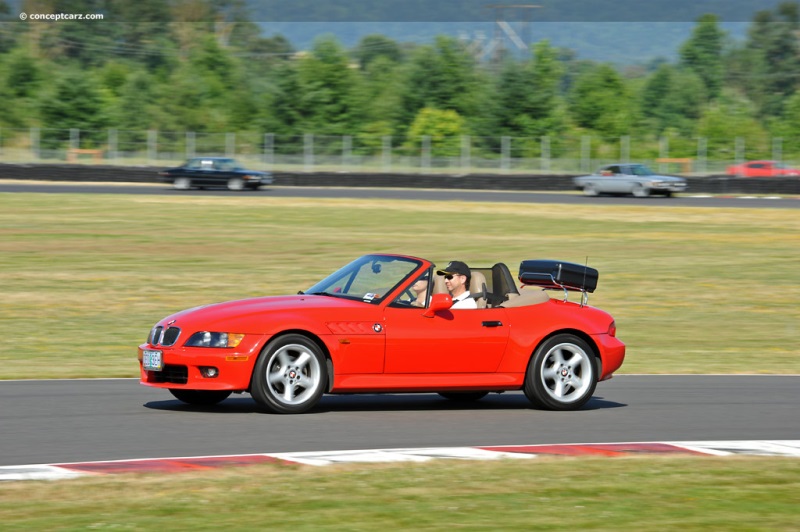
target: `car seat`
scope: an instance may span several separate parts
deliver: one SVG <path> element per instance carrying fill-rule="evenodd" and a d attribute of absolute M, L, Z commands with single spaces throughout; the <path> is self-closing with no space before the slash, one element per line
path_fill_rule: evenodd
<path fill-rule="evenodd" d="M 487 307 L 488 293 L 486 282 L 486 279 L 483 273 L 475 270 L 471 270 L 470 289 L 471 296 L 476 301 L 478 309 L 483 309 Z"/>

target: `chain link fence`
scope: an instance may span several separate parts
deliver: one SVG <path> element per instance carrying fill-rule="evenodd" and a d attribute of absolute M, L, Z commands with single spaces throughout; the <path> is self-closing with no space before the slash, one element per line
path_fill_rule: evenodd
<path fill-rule="evenodd" d="M 0 164 L 55 163 L 98 164 L 124 166 L 174 166 L 194 156 L 225 156 L 237 158 L 243 165 L 255 169 L 310 172 L 327 171 L 351 172 L 484 174 L 488 173 L 531 174 L 566 174 L 589 173 L 600 165 L 618 162 L 638 162 L 647 164 L 659 172 L 692 175 L 725 174 L 727 166 L 755 159 L 769 159 L 794 164 L 787 156 L 800 157 L 800 140 L 775 138 L 747 143 L 742 137 L 723 139 L 670 137 L 656 138 L 621 137 L 617 138 L 548 136 L 537 138 L 463 136 L 404 138 L 368 135 L 281 135 L 249 132 L 211 133 L 190 132 L 56 129 L 40 128 L 20 129 L 0 128 Z"/>

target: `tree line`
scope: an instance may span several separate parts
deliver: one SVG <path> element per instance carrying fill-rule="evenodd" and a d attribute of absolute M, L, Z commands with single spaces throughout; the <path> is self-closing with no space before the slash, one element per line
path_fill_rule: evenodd
<path fill-rule="evenodd" d="M 508 54 L 481 61 L 472 54 L 467 42 L 444 35 L 427 44 L 401 43 L 379 34 L 370 35 L 348 50 L 332 35 L 320 35 L 309 50 L 299 52 L 281 35 L 264 36 L 241 1 L 195 0 L 172 2 L 153 0 L 103 2 L 107 15 L 103 21 L 18 22 L 0 0 L 0 126 L 5 132 L 41 127 L 43 142 L 64 142 L 47 131 L 80 128 L 83 146 L 103 145 L 108 127 L 136 141 L 148 130 L 208 132 L 267 132 L 279 135 L 349 135 L 358 140 L 359 150 L 379 149 L 385 135 L 411 146 L 427 135 L 437 154 L 458 153 L 460 135 L 471 135 L 474 145 L 495 151 L 502 136 L 530 140 L 531 155 L 536 155 L 541 137 L 548 136 L 551 153 L 556 156 L 566 139 L 589 135 L 600 140 L 593 149 L 617 149 L 622 135 L 651 140 L 655 151 L 661 138 L 669 139 L 671 153 L 696 153 L 697 137 L 706 139 L 709 154 L 731 150 L 732 138 L 742 138 L 752 156 L 769 156 L 775 139 L 780 139 L 783 155 L 800 154 L 800 8 L 795 1 L 755 13 L 743 42 L 731 40 L 714 14 L 700 16 L 674 61 L 658 59 L 645 66 L 619 67 L 583 59 L 546 41 L 535 43 L 525 58 Z M 37 0 L 37 12 L 92 12 L 93 1 Z"/>

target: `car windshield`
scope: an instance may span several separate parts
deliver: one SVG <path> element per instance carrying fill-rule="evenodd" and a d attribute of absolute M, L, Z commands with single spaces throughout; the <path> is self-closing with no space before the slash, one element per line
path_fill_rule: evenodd
<path fill-rule="evenodd" d="M 653 175 L 653 172 L 647 166 L 643 165 L 632 165 L 630 168 L 633 175 L 644 176 Z"/>
<path fill-rule="evenodd" d="M 305 293 L 313 295 L 322 295 L 360 300 L 369 303 L 378 304 L 401 283 L 405 281 L 421 265 L 421 261 L 409 258 L 383 255 L 366 255 L 345 266 L 308 289 Z"/>

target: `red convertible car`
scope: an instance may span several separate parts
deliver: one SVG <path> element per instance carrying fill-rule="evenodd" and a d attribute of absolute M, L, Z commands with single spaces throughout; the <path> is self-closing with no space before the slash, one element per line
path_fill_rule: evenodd
<path fill-rule="evenodd" d="M 409 256 L 374 254 L 359 258 L 297 295 L 262 297 L 214 304 L 181 311 L 158 322 L 138 350 L 142 384 L 169 390 L 175 398 L 193 405 L 214 405 L 234 393 L 249 392 L 261 409 L 275 413 L 301 413 L 313 408 L 324 394 L 434 392 L 454 401 L 475 401 L 492 392 L 522 390 L 535 407 L 553 410 L 576 410 L 592 397 L 598 381 L 606 380 L 622 365 L 626 346 L 616 338 L 615 320 L 604 311 L 589 306 L 587 293 L 595 289 L 598 271 L 584 266 L 548 260 L 522 261 L 519 272 L 520 288 L 505 264 L 471 269 L 470 290 L 478 309 L 451 309 L 452 299 L 432 262 Z M 580 292 L 580 302 L 569 301 L 569 292 Z"/>

